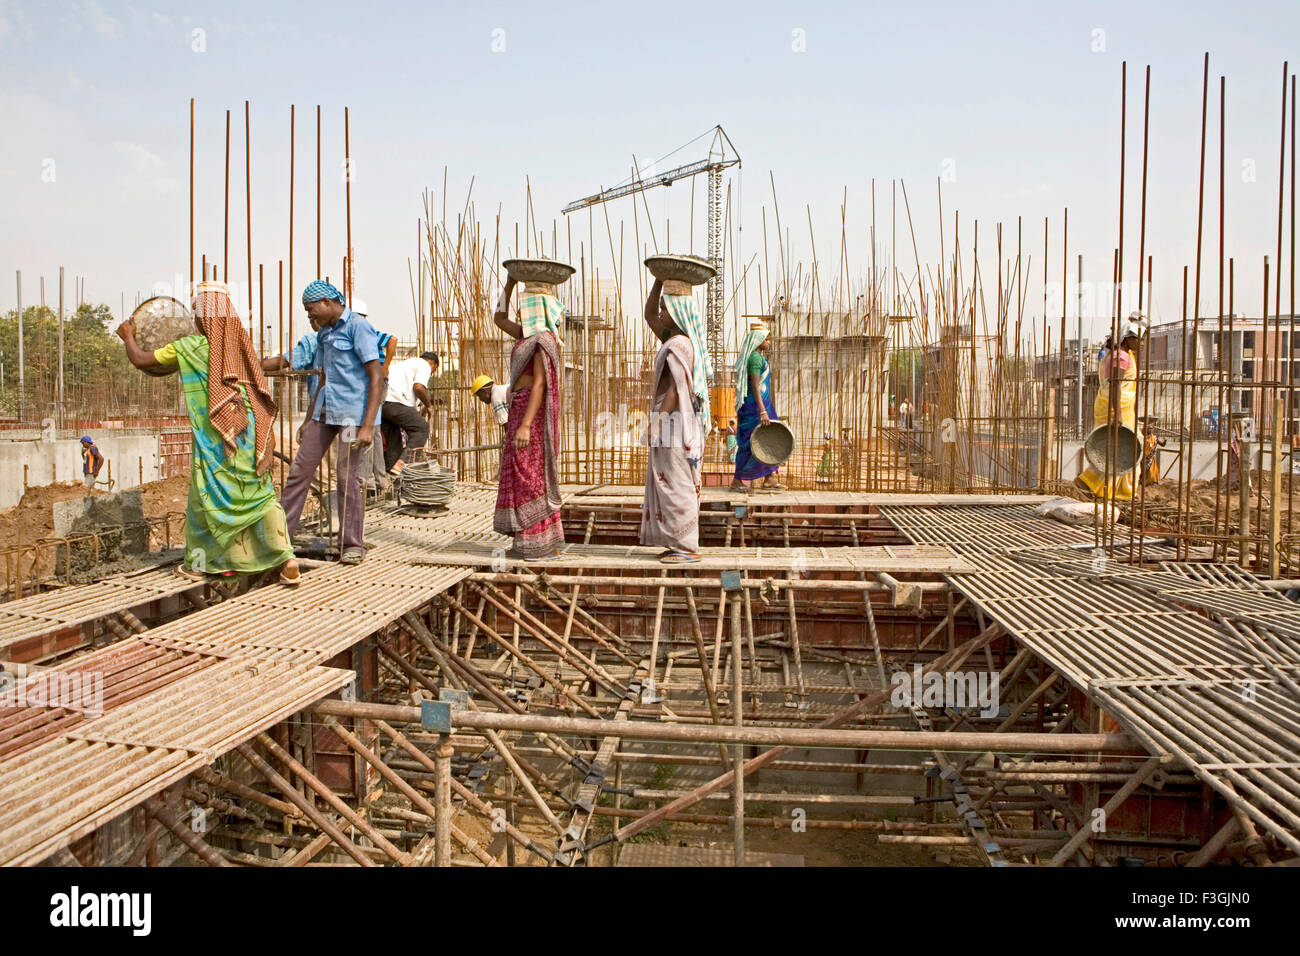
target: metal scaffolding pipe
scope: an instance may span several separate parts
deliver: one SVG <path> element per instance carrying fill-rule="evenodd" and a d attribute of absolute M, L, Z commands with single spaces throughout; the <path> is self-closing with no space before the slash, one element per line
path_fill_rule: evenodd
<path fill-rule="evenodd" d="M 938 750 L 964 752 L 1099 753 L 1133 754 L 1142 751 L 1136 740 L 1124 733 L 1070 734 L 1035 733 L 939 732 L 819 729 L 813 728 L 721 727 L 710 724 L 677 725 L 654 722 L 620 722 L 616 731 L 607 720 L 461 710 L 452 710 L 452 725 L 459 729 L 541 732 L 589 737 L 615 734 L 622 738 L 671 742 L 718 743 L 763 746 L 889 750 Z M 421 708 L 409 706 L 329 700 L 320 702 L 313 707 L 315 713 L 413 723 L 421 721 Z"/>

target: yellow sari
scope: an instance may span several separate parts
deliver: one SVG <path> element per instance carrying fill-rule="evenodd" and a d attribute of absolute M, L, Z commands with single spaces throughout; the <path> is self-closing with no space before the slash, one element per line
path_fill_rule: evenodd
<path fill-rule="evenodd" d="M 1118 423 L 1134 431 L 1141 443 L 1143 436 L 1136 430 L 1137 358 L 1134 352 L 1122 348 L 1107 353 L 1099 368 L 1099 387 L 1094 406 L 1094 428 L 1115 422 L 1110 405 L 1111 379 L 1118 375 Z M 1133 500 L 1133 472 L 1109 478 L 1090 465 L 1080 474 L 1080 479 L 1095 496 L 1124 501 Z"/>

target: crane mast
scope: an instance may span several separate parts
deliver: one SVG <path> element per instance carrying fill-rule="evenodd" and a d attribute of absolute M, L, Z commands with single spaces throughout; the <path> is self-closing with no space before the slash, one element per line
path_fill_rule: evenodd
<path fill-rule="evenodd" d="M 721 368 L 723 352 L 723 314 L 725 305 L 723 211 L 723 170 L 740 164 L 741 160 L 722 127 L 718 125 L 711 130 L 712 137 L 707 158 L 680 165 L 672 169 L 643 178 L 638 174 L 630 181 L 569 203 L 562 210 L 564 215 L 660 186 L 670 186 L 675 182 L 703 173 L 707 174 L 706 205 L 706 260 L 717 270 L 706 286 L 705 313 L 707 344 L 716 378 Z"/>

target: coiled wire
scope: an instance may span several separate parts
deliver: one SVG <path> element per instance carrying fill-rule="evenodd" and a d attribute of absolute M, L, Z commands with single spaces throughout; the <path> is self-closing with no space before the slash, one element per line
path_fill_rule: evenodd
<path fill-rule="evenodd" d="M 442 467 L 436 461 L 423 461 L 408 464 L 397 477 L 396 482 L 399 501 L 423 507 L 445 506 L 454 494 L 456 472 L 452 469 Z"/>

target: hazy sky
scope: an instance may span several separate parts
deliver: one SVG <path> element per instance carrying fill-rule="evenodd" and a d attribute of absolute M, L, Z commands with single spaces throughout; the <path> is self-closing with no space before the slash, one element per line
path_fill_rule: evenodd
<path fill-rule="evenodd" d="M 36 302 L 41 274 L 50 299 L 59 264 L 86 278 L 87 298 L 112 304 L 188 274 L 188 113 L 190 96 L 198 100 L 197 241 L 198 251 L 221 257 L 224 111 L 231 109 L 231 279 L 245 280 L 244 100 L 251 100 L 253 256 L 268 272 L 266 310 L 274 321 L 277 262 L 288 257 L 289 106 L 298 107 L 294 301 L 315 270 L 315 106 L 324 115 L 325 271 L 337 278 L 343 253 L 343 108 L 350 108 L 357 288 L 377 325 L 402 334 L 413 330 L 406 260 L 414 254 L 421 190 L 449 176 L 449 208 L 461 206 L 471 177 L 479 219 L 501 215 L 508 233 L 522 216 L 526 175 L 546 231 L 565 203 L 625 178 L 633 158 L 655 159 L 721 122 L 745 161 L 736 178 L 743 258 L 762 252 L 760 205 L 768 205 L 770 259 L 775 260 L 770 171 L 796 257 L 807 260 L 812 216 L 823 284 L 834 284 L 844 190 L 851 276 L 861 278 L 869 252 L 870 182 L 876 177 L 878 236 L 888 244 L 890 180 L 906 181 L 922 266 L 938 262 L 936 180 L 941 176 L 949 253 L 953 213 L 960 212 L 963 248 L 970 253 L 972 221 L 980 221 L 981 270 L 992 282 L 994 226 L 1004 223 L 1004 257 L 1015 255 L 1016 216 L 1021 216 L 1030 283 L 1026 315 L 1041 315 L 1043 217 L 1050 217 L 1049 279 L 1059 282 L 1061 210 L 1070 209 L 1069 256 L 1082 252 L 1088 281 L 1109 279 L 1118 221 L 1120 64 L 1129 63 L 1129 172 L 1125 226 L 1125 273 L 1137 269 L 1142 70 L 1153 68 L 1147 245 L 1156 265 L 1155 318 L 1178 318 L 1182 266 L 1194 263 L 1202 56 L 1210 52 L 1211 96 L 1202 314 L 1217 312 L 1217 77 L 1227 75 L 1227 251 L 1237 257 L 1237 312 L 1259 311 L 1262 256 L 1274 257 L 1282 62 L 1300 63 L 1300 4 L 975 3 L 875 4 L 791 2 L 614 4 L 416 3 L 116 3 L 93 0 L 51 5 L 2 1 L 0 18 L 0 309 L 15 304 L 14 270 L 23 271 L 25 303 Z M 648 193 L 651 214 L 672 220 L 674 251 L 685 251 L 690 185 Z M 899 268 L 916 272 L 899 199 Z M 607 275 L 611 262 L 602 219 L 596 219 L 596 265 Z M 626 281 L 636 267 L 627 201 L 610 213 L 627 219 Z M 695 252 L 703 252 L 703 178 L 697 182 Z M 575 244 L 587 234 L 586 216 L 574 222 Z"/>

